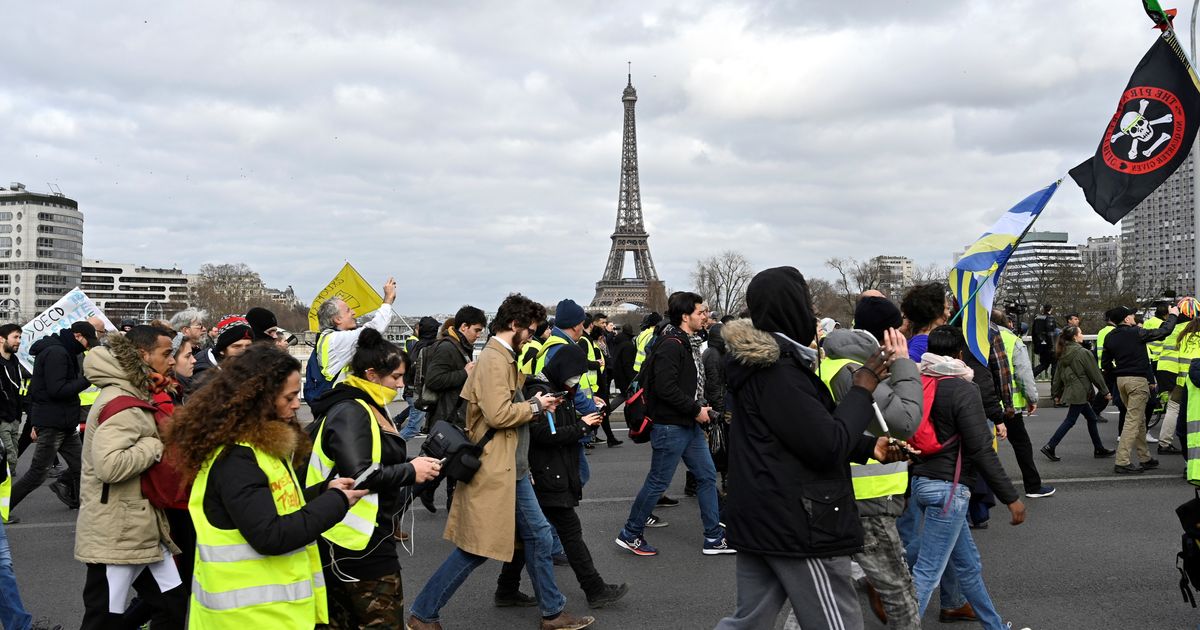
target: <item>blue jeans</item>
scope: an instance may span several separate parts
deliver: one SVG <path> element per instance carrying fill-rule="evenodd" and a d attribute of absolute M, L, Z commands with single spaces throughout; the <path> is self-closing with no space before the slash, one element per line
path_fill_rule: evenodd
<path fill-rule="evenodd" d="M 409 404 L 408 411 L 408 420 L 400 431 L 401 438 L 407 441 L 416 436 L 420 431 L 424 424 L 426 416 L 426 412 L 418 409 L 413 405 L 413 399 L 410 398 L 405 400 Z"/>
<path fill-rule="evenodd" d="M 651 428 L 652 462 L 644 483 L 633 504 L 622 534 L 631 537 L 642 536 L 646 521 L 652 512 L 658 500 L 666 490 L 681 459 L 697 479 L 697 494 L 705 538 L 718 539 L 725 535 L 719 523 L 719 510 L 716 486 L 716 473 L 705 434 L 697 423 L 690 427 L 655 424 Z"/>
<path fill-rule="evenodd" d="M 3 524 L 0 521 L 0 626 L 7 630 L 28 630 L 32 623 L 32 617 L 24 608 L 20 597 L 13 567 L 11 552 Z"/>
<path fill-rule="evenodd" d="M 905 510 L 897 520 L 897 529 L 905 548 L 906 562 L 911 571 L 914 566 L 921 547 L 921 525 L 922 511 L 918 506 L 915 498 L 909 498 Z M 940 585 L 939 604 L 942 609 L 955 609 L 960 608 L 967 602 L 962 594 L 953 566 L 948 566 L 942 576 Z"/>
<path fill-rule="evenodd" d="M 1088 431 L 1095 450 L 1100 450 L 1104 448 L 1098 430 L 1098 416 L 1088 403 L 1070 405 L 1066 417 L 1050 439 L 1048 443 L 1051 448 L 1056 448 L 1075 424 L 1081 413 L 1087 421 Z"/>
<path fill-rule="evenodd" d="M 924 615 L 934 587 L 942 577 L 948 565 L 954 567 L 962 593 L 971 605 L 984 628 L 991 630 L 1002 630 L 1006 627 L 996 610 L 983 582 L 980 557 L 967 524 L 965 516 L 971 493 L 965 485 L 915 476 L 912 481 L 912 497 L 922 514 L 923 530 L 922 541 L 913 571 L 920 613 Z M 953 488 L 953 495 L 947 510 L 943 508 Z"/>
<path fill-rule="evenodd" d="M 532 583 L 541 613 L 545 617 L 555 616 L 565 608 L 566 599 L 555 584 L 551 554 L 552 540 L 551 528 L 541 510 L 528 475 L 516 481 L 516 531 L 523 541 L 527 572 Z M 427 624 L 438 621 L 440 611 L 473 570 L 485 562 L 487 558 L 465 552 L 456 548 L 431 577 L 413 602 L 410 613 Z"/>
<path fill-rule="evenodd" d="M 582 443 L 578 446 L 579 452 L 580 479 L 581 487 L 585 486 L 590 479 L 590 466 L 588 461 L 586 448 L 585 448 Z M 587 439 L 590 441 L 590 434 Z"/>

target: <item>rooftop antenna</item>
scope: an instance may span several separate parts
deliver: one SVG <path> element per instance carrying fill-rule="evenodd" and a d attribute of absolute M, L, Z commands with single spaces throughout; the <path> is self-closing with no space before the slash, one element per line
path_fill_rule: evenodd
<path fill-rule="evenodd" d="M 628 85 L 631 86 L 631 61 L 627 61 L 627 69 L 628 73 L 627 75 L 628 81 Z"/>
<path fill-rule="evenodd" d="M 56 196 L 60 196 L 61 197 L 65 196 L 61 191 L 61 189 L 55 184 L 47 182 L 47 186 L 52 193 Z"/>

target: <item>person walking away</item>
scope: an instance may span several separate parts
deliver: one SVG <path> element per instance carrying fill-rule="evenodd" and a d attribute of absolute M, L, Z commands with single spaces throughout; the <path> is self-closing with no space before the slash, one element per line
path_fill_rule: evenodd
<path fill-rule="evenodd" d="M 1054 340 L 1057 330 L 1057 324 L 1052 314 L 1053 308 L 1051 304 L 1043 304 L 1042 313 L 1034 318 L 1031 334 L 1034 352 L 1039 356 L 1039 364 L 1034 371 L 1035 378 L 1048 369 L 1052 369 L 1054 365 Z"/>
<path fill-rule="evenodd" d="M 1151 368 L 1156 370 L 1154 383 L 1157 382 L 1159 395 L 1165 394 L 1167 399 L 1158 438 L 1147 435 L 1147 441 L 1158 441 L 1157 451 L 1160 455 L 1181 452 L 1174 445 L 1175 432 L 1180 411 L 1183 406 L 1186 389 L 1185 383 L 1191 357 L 1197 350 L 1196 346 L 1183 348 L 1182 337 L 1185 329 L 1196 316 L 1197 304 L 1195 298 L 1185 297 L 1178 301 L 1179 312 L 1174 328 L 1162 342 L 1150 342 L 1163 344 L 1158 363 Z M 1148 415 L 1154 406 L 1152 402 L 1148 407 Z"/>
<path fill-rule="evenodd" d="M 51 487 L 56 496 L 71 509 L 79 508 L 80 461 L 82 446 L 78 430 L 80 407 L 79 393 L 90 386 L 76 357 L 97 343 L 96 328 L 88 321 L 79 321 L 58 333 L 44 337 L 33 344 L 30 351 L 34 359 L 34 367 L 29 390 L 32 405 L 30 413 L 31 422 L 37 434 L 34 456 L 29 468 L 13 486 L 11 504 L 14 509 L 31 492 L 42 485 L 52 464 L 61 452 L 68 469 Z"/>
<path fill-rule="evenodd" d="M 487 325 L 486 316 L 481 309 L 465 304 L 456 313 L 444 337 L 425 349 L 424 370 L 425 387 L 437 394 L 437 401 L 428 413 L 428 423 L 430 427 L 442 420 L 460 427 L 465 427 L 466 402 L 460 396 L 463 386 L 475 367 L 473 356 L 474 345 Z M 436 513 L 437 509 L 434 503 L 434 496 L 441 479 L 439 478 L 426 485 L 420 496 L 421 502 L 429 512 Z M 450 510 L 456 486 L 456 480 L 446 479 L 446 509 Z"/>
<path fill-rule="evenodd" d="M 491 325 L 492 334 L 479 357 L 478 364 L 462 387 L 462 396 L 466 401 L 466 427 L 470 441 L 482 445 L 481 466 L 470 482 L 461 484 L 449 513 L 444 537 L 456 546 L 414 599 L 406 625 L 407 630 L 435 630 L 440 628 L 440 612 L 471 572 L 490 558 L 502 562 L 512 561 L 517 535 L 523 540 L 526 565 L 542 617 L 541 630 L 580 630 L 594 624 L 594 617 L 577 617 L 565 611 L 566 600 L 554 581 L 551 528 L 538 504 L 528 473 L 529 423 L 542 412 L 555 411 L 561 399 L 540 394 L 526 402 L 521 394 L 524 378 L 515 364 L 525 341 L 530 338 L 538 322 L 546 318 L 545 308 L 520 294 L 511 294 L 502 302 Z"/>
<path fill-rule="evenodd" d="M 1123 318 L 1124 311 L 1111 309 L 1104 314 L 1106 325 L 1099 330 L 1094 344 L 1094 353 L 1109 392 L 1113 395 L 1112 400 L 1118 408 L 1118 414 L 1117 433 L 1118 437 L 1123 429 L 1127 410 L 1118 392 L 1115 376 L 1104 370 L 1103 357 L 1103 346 L 1108 333 L 1115 329 L 1116 325 L 1113 321 L 1114 316 L 1119 315 Z M 1102 413 L 1107 407 L 1109 401 L 1102 396 L 1093 396 L 1091 400 L 1092 408 L 1101 422 L 1107 422 Z M 1174 382 L 1173 375 L 1163 375 L 1163 379 Z"/>
<path fill-rule="evenodd" d="M 1162 327 L 1154 330 L 1145 330 L 1134 325 L 1134 311 L 1118 306 L 1110 311 L 1114 321 L 1121 322 L 1105 338 L 1102 362 L 1104 371 L 1115 376 L 1119 394 L 1127 410 L 1125 423 L 1116 450 L 1114 472 L 1118 474 L 1138 473 L 1158 467 L 1159 461 L 1151 457 L 1147 447 L 1145 419 L 1145 409 L 1150 393 L 1150 366 L 1146 346 L 1148 342 L 1165 339 L 1174 328 L 1178 308 L 1172 306 Z M 1140 465 L 1134 466 L 1131 459 L 1135 451 Z"/>
<path fill-rule="evenodd" d="M 436 319 L 427 316 L 421 318 L 418 323 L 416 341 L 412 343 L 411 348 L 408 354 L 411 363 L 417 362 L 422 351 L 436 342 L 437 332 L 440 324 Z M 409 440 L 419 435 L 425 427 L 427 417 L 425 409 L 418 408 L 417 403 L 421 392 L 414 391 L 406 399 L 408 406 L 408 419 L 399 432 L 402 439 Z M 409 385 L 408 389 L 412 389 L 412 375 L 410 374 L 406 380 Z"/>
<path fill-rule="evenodd" d="M 179 470 L 191 487 L 189 508 L 197 534 L 196 566 L 188 612 L 190 630 L 241 628 L 308 628 L 330 621 L 317 538 L 339 522 L 368 490 L 353 490 L 353 478 L 336 478 L 308 502 L 293 467 L 306 459 L 311 445 L 296 419 L 301 387 L 300 362 L 271 344 L 257 344 L 214 374 L 213 380 L 176 413 L 167 446 L 179 454 Z"/>
<path fill-rule="evenodd" d="M 322 534 L 319 544 L 329 597 L 330 629 L 402 628 L 404 620 L 404 600 L 401 573 L 394 534 L 407 492 L 401 488 L 430 481 L 441 469 L 439 461 L 425 456 L 408 459 L 404 442 L 385 409 L 402 387 L 408 366 L 408 355 L 373 329 L 367 329 L 360 335 L 346 378 L 311 404 L 315 421 L 308 429 L 314 440 L 307 472 L 306 486 L 317 489 L 338 477 L 356 478 L 372 467 L 377 469 L 356 487 L 369 493 L 352 507 L 344 519 Z"/>
<path fill-rule="evenodd" d="M 1064 403 L 1069 406 L 1066 417 L 1048 441 L 1040 450 L 1049 459 L 1056 462 L 1062 460 L 1056 453 L 1056 448 L 1075 424 L 1081 413 L 1087 421 L 1088 430 L 1094 449 L 1094 458 L 1111 457 L 1116 451 L 1105 447 L 1099 435 L 1098 419 L 1088 399 L 1094 386 L 1099 396 L 1111 401 L 1112 396 L 1098 367 L 1092 359 L 1092 355 L 1082 348 L 1083 334 L 1079 327 L 1069 326 L 1062 331 L 1058 341 L 1057 356 L 1058 367 L 1052 379 L 1052 395 L 1056 403 Z"/>
<path fill-rule="evenodd" d="M 727 543 L 724 529 L 719 520 L 715 469 L 702 426 L 711 421 L 711 408 L 705 403 L 703 393 L 703 373 L 696 333 L 706 323 L 706 314 L 702 296 L 689 292 L 677 292 L 668 297 L 668 324 L 654 345 L 643 369 L 649 371 L 642 383 L 647 395 L 647 415 L 655 420 L 651 428 L 652 461 L 644 483 L 632 505 L 626 522 L 615 540 L 617 545 L 639 556 L 655 556 L 659 552 L 644 539 L 643 533 L 652 510 L 668 486 L 681 459 L 695 476 L 704 537 L 702 553 L 712 555 L 736 553 Z"/>
<path fill-rule="evenodd" d="M 1054 487 L 1043 483 L 1040 473 L 1034 461 L 1032 443 L 1025 425 L 1026 413 L 1031 415 L 1036 412 L 1039 395 L 1028 350 L 1021 338 L 1012 330 L 1013 322 L 1002 310 L 992 310 L 992 322 L 998 330 L 1007 363 L 1007 376 L 1012 405 L 1005 409 L 1005 425 L 1007 433 L 1007 440 L 1011 446 L 1022 474 L 1022 482 L 1027 498 L 1042 498 L 1051 496 L 1057 491 Z"/>
<path fill-rule="evenodd" d="M 0 326 L 0 450 L 5 451 L 9 475 L 15 475 L 19 456 L 18 447 L 21 431 L 21 421 L 24 402 L 23 369 L 15 354 L 19 351 L 22 332 L 19 325 L 10 323 Z"/>
<path fill-rule="evenodd" d="M 889 461 L 886 439 L 864 434 L 873 417 L 872 395 L 901 351 L 899 339 L 891 352 L 874 352 L 852 376 L 852 385 L 836 408 L 831 394 L 812 369 L 819 354 L 809 346 L 817 332 L 806 281 L 795 267 L 779 267 L 760 272 L 748 284 L 746 298 L 752 319 L 734 320 L 721 329 L 730 357 L 726 372 L 736 420 L 730 427 L 730 471 L 726 513 L 730 545 L 737 550 L 737 603 L 733 613 L 716 624 L 718 630 L 771 628 L 785 601 L 790 601 L 801 627 L 808 629 L 862 628 L 862 614 L 851 576 L 851 555 L 863 549 L 863 534 L 855 507 L 850 462 Z M 787 512 L 791 519 L 772 516 Z"/>
<path fill-rule="evenodd" d="M 912 498 L 921 516 L 923 532 L 913 572 L 920 612 L 924 614 L 935 587 L 948 567 L 953 567 L 961 590 L 984 628 L 988 630 L 1008 629 L 997 611 L 983 581 L 980 558 L 965 517 L 975 474 L 983 476 L 994 493 L 1011 511 L 1013 526 L 1025 522 L 1025 508 L 992 447 L 992 434 L 987 424 L 979 387 L 974 384 L 975 372 L 961 360 L 966 353 L 962 332 L 955 326 L 941 326 L 930 333 L 928 348 L 921 365 L 922 378 L 935 379 L 933 400 L 925 402 L 937 441 L 943 447 L 939 452 L 922 452 L 921 460 L 910 467 L 912 478 Z"/>

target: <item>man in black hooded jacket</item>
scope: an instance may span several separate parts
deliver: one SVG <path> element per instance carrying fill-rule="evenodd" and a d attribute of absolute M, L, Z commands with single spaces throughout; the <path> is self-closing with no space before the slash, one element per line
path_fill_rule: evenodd
<path fill-rule="evenodd" d="M 850 555 L 862 550 L 863 538 L 852 485 L 849 462 L 865 463 L 868 457 L 890 462 L 886 439 L 863 434 L 874 415 L 871 392 L 887 374 L 893 355 L 875 354 L 853 374 L 853 385 L 835 408 L 832 396 L 811 368 L 818 354 L 809 346 L 816 334 L 815 320 L 805 279 L 796 268 L 782 267 L 762 271 L 749 284 L 746 297 L 752 320 L 736 320 L 721 330 L 728 350 L 727 381 L 736 418 L 730 429 L 730 471 L 726 511 L 729 544 L 737 550 L 737 606 L 733 614 L 717 623 L 717 630 L 770 628 L 786 599 L 790 600 L 801 628 L 862 627 L 862 614 L 850 572 Z"/>
<path fill-rule="evenodd" d="M 10 507 L 15 508 L 22 499 L 43 483 L 55 458 L 61 453 L 69 469 L 50 488 L 70 509 L 78 509 L 82 446 L 78 430 L 80 411 L 79 393 L 90 386 L 83 374 L 78 356 L 97 342 L 96 328 L 90 323 L 82 320 L 56 334 L 44 337 L 33 344 L 30 351 L 34 359 L 34 367 L 28 394 L 32 403 L 30 418 L 36 433 L 35 453 L 29 469 L 13 486 Z"/>

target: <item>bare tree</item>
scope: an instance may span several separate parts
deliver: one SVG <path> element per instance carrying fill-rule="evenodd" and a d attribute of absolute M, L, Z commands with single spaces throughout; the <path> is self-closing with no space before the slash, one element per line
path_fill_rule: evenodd
<path fill-rule="evenodd" d="M 830 317 L 841 322 L 849 322 L 853 317 L 853 310 L 847 307 L 847 304 L 832 282 L 820 278 L 808 278 L 807 282 L 815 314 L 819 317 Z"/>
<path fill-rule="evenodd" d="M 880 265 L 870 260 L 861 261 L 849 258 L 831 258 L 825 262 L 825 266 L 836 272 L 837 276 L 832 283 L 833 288 L 844 302 L 846 307 L 846 312 L 853 313 L 856 304 L 861 293 L 867 290 L 878 289 L 883 281 L 884 271 Z"/>
<path fill-rule="evenodd" d="M 259 274 L 243 263 L 234 264 L 205 264 L 200 267 L 198 281 L 193 285 L 194 293 L 193 302 L 195 306 L 207 310 L 214 319 L 225 314 L 244 313 L 251 307 L 267 305 L 271 303 L 266 297 L 265 286 Z"/>
<path fill-rule="evenodd" d="M 736 314 L 745 308 L 745 292 L 748 284 L 753 276 L 753 271 L 749 262 L 742 253 L 727 249 L 719 255 L 698 260 L 696 269 L 692 274 L 692 281 L 696 292 L 705 298 L 710 308 L 720 314 Z"/>

